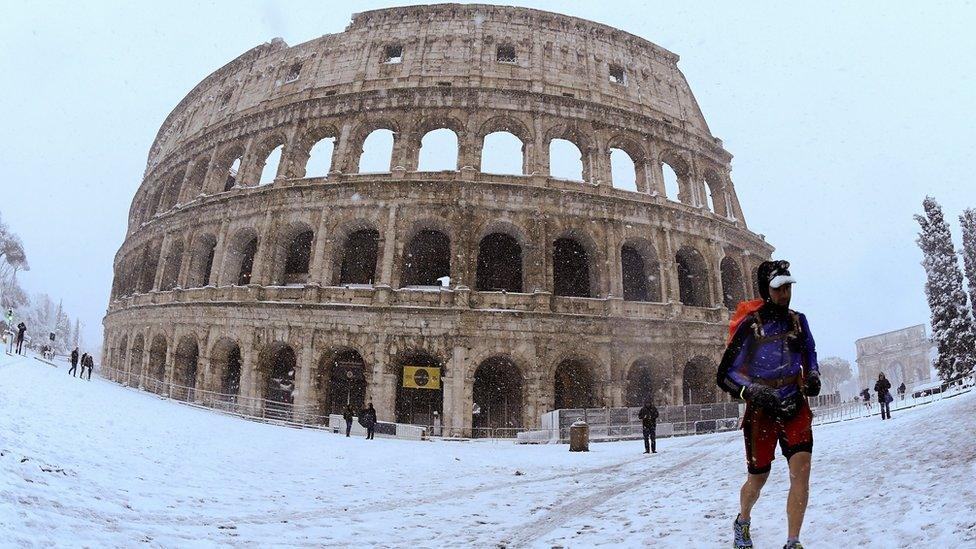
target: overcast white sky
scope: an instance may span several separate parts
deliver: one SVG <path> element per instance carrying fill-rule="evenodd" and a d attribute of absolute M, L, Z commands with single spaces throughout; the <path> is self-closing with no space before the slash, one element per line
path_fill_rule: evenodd
<path fill-rule="evenodd" d="M 914 242 L 918 227 L 912 218 L 928 193 L 942 202 L 958 243 L 958 215 L 965 207 L 976 207 L 972 162 L 976 135 L 976 6 L 971 2 L 872 2 L 762 3 L 716 2 L 534 2 L 506 2 L 582 17 L 629 31 L 675 52 L 713 132 L 734 156 L 732 176 L 749 226 L 778 248 L 774 256 L 791 260 L 797 284 L 793 307 L 808 314 L 820 353 L 854 359 L 856 338 L 929 321 L 920 253 Z M 353 12 L 415 2 L 266 2 L 51 3 L 31 1 L 7 5 L 0 21 L 0 215 L 24 240 L 32 270 L 21 278 L 28 292 L 46 291 L 85 322 L 88 343 L 98 340 L 111 284 L 113 256 L 123 239 L 129 202 L 140 182 L 150 144 L 166 115 L 202 78 L 251 47 L 280 35 L 290 46 L 345 28 Z"/>

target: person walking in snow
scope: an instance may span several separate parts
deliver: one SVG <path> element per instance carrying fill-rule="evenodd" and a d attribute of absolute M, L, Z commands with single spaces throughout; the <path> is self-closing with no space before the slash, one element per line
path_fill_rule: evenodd
<path fill-rule="evenodd" d="M 656 423 L 659 416 L 659 412 L 650 399 L 648 399 L 638 413 L 638 417 L 642 422 L 643 437 L 645 448 L 645 453 L 656 453 Z"/>
<path fill-rule="evenodd" d="M 345 436 L 348 437 L 350 436 L 351 429 L 353 421 L 353 411 L 351 405 L 348 403 L 343 412 L 343 418 L 346 424 L 346 431 Z"/>
<path fill-rule="evenodd" d="M 79 359 L 78 349 L 77 347 L 70 353 L 70 359 L 71 367 L 68 372 L 70 374 L 75 378 L 78 363 Z"/>
<path fill-rule="evenodd" d="M 376 412 L 372 403 L 369 403 L 367 408 L 363 410 L 360 416 L 360 420 L 367 432 L 366 439 L 374 439 L 374 431 L 377 420 Z"/>
<path fill-rule="evenodd" d="M 868 388 L 864 388 L 860 394 L 862 398 L 864 405 L 869 411 L 871 406 L 870 403 L 870 392 Z"/>
<path fill-rule="evenodd" d="M 903 381 L 899 386 L 897 390 L 900 397 L 900 400 L 904 400 L 907 389 L 905 384 Z"/>
<path fill-rule="evenodd" d="M 86 360 L 82 364 L 82 374 L 84 374 L 84 367 L 87 366 L 87 378 L 90 382 L 94 364 L 93 358 L 91 354 L 86 354 Z"/>
<path fill-rule="evenodd" d="M 22 351 L 22 347 L 27 327 L 24 322 L 20 322 L 17 327 L 16 346 L 16 354 L 24 354 Z"/>
<path fill-rule="evenodd" d="M 874 389 L 877 394 L 881 409 L 881 416 L 883 420 L 891 418 L 890 403 L 893 399 L 890 393 L 891 385 L 883 373 L 879 373 L 878 381 L 875 384 Z"/>
<path fill-rule="evenodd" d="M 741 303 L 730 325 L 731 336 L 717 372 L 717 382 L 720 388 L 747 403 L 742 425 L 748 469 L 747 478 L 740 491 L 740 510 L 733 524 L 734 548 L 748 548 L 753 546 L 750 532 L 751 512 L 769 475 L 777 441 L 788 464 L 790 484 L 787 506 L 788 537 L 784 549 L 800 549 L 799 536 L 809 496 L 809 482 L 813 441 L 811 410 L 805 397 L 819 395 L 821 387 L 815 344 L 807 319 L 803 314 L 789 309 L 792 287 L 795 282 L 787 261 L 764 261 L 757 270 L 757 286 L 762 299 Z"/>

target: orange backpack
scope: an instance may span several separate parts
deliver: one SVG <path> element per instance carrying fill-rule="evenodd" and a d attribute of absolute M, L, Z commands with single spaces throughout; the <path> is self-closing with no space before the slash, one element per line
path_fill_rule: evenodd
<path fill-rule="evenodd" d="M 744 301 L 739 303 L 734 314 L 730 320 L 729 327 L 729 333 L 726 346 L 731 342 L 736 331 L 742 322 L 751 315 L 760 309 L 764 303 L 763 299 L 754 299 L 756 300 Z"/>

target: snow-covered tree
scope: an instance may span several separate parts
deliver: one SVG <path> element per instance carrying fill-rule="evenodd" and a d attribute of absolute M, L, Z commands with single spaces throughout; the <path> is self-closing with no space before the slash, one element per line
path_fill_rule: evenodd
<path fill-rule="evenodd" d="M 921 228 L 917 242 L 924 255 L 922 263 L 927 275 L 926 292 L 931 313 L 932 337 L 938 348 L 938 357 L 934 366 L 944 380 L 972 370 L 976 361 L 976 335 L 967 296 L 963 289 L 963 278 L 952 242 L 951 235 L 940 205 L 931 197 L 926 197 L 923 203 L 924 215 L 914 215 Z"/>
<path fill-rule="evenodd" d="M 962 232 L 963 249 L 962 253 L 963 257 L 963 264 L 969 291 L 970 303 L 972 307 L 976 307 L 976 209 L 971 209 L 964 210 L 960 217 L 960 221 Z"/>
<path fill-rule="evenodd" d="M 853 377 L 852 367 L 849 361 L 839 357 L 832 356 L 817 360 L 823 385 L 822 394 L 828 394 L 841 391 L 841 385 Z"/>

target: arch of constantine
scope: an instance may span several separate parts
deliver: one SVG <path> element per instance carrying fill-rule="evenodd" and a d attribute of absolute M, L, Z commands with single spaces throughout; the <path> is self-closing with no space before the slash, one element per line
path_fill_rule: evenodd
<path fill-rule="evenodd" d="M 127 235 L 115 258 L 112 294 L 105 320 L 104 363 L 141 385 L 149 379 L 331 412 L 373 401 L 381 420 L 429 425 L 436 410 L 447 428 L 536 426 L 540 414 L 555 408 L 638 405 L 651 395 L 662 405 L 718 400 L 713 374 L 724 343 L 730 307 L 755 293 L 752 273 L 773 249 L 746 225 L 730 175 L 731 156 L 711 134 L 673 53 L 634 35 L 594 22 L 531 9 L 477 5 L 434 5 L 377 10 L 356 14 L 345 31 L 289 47 L 280 38 L 253 48 L 203 79 L 164 121 L 149 152 L 147 169 L 130 207 Z M 514 144 L 504 156 L 514 173 L 497 173 L 487 165 L 488 152 L 500 138 Z M 406 368 L 440 376 L 434 389 L 404 386 Z M 363 169 L 366 156 L 385 158 L 380 170 Z M 435 134 L 452 147 L 426 150 Z"/>

